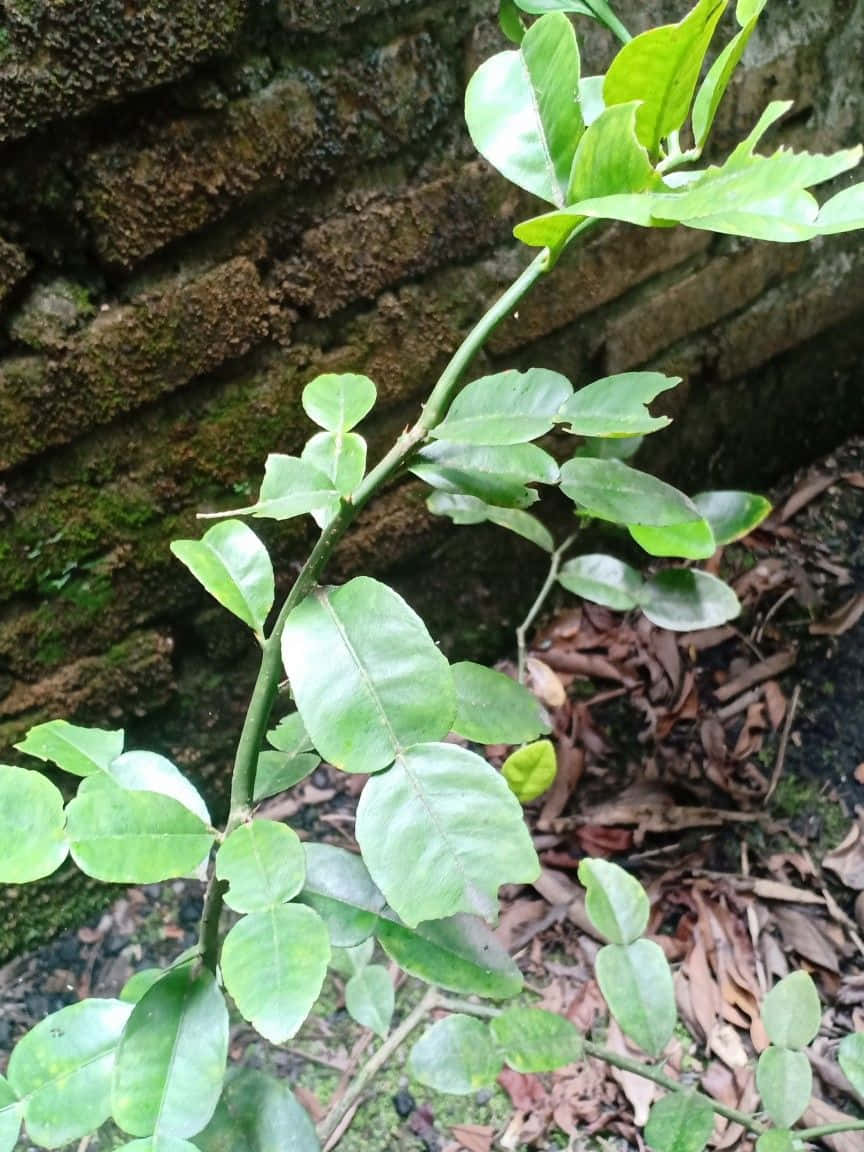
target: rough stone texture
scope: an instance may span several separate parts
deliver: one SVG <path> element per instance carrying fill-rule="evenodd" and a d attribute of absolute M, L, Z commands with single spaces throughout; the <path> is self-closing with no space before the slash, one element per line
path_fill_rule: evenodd
<path fill-rule="evenodd" d="M 133 746 L 151 745 L 179 761 L 218 798 L 256 659 L 244 627 L 213 606 L 167 550 L 170 539 L 201 534 L 195 510 L 234 506 L 254 494 L 268 451 L 298 452 L 309 431 L 299 400 L 303 385 L 320 371 L 366 371 L 379 384 L 380 404 L 365 430 L 373 457 L 407 424 L 460 339 L 527 259 L 510 237 L 512 224 L 538 208 L 475 158 L 461 123 L 462 94 L 469 72 L 501 43 L 490 0 L 104 0 L 0 0 L 0 742 L 3 756 L 28 725 L 52 715 L 127 726 Z M 755 245 L 683 230 L 643 231 L 614 225 L 591 234 L 494 334 L 475 371 L 539 364 L 566 372 L 577 385 L 619 369 L 653 366 L 685 376 L 686 384 L 662 398 L 676 428 L 646 443 L 645 464 L 689 484 L 761 484 L 864 424 L 864 243 L 853 235 L 801 247 Z M 363 568 L 395 580 L 451 652 L 493 655 L 528 597 L 540 563 L 529 546 L 492 530 L 456 531 L 427 513 L 420 484 L 398 485 L 365 513 L 332 561 L 336 579 Z M 776 138 L 798 147 L 831 148 L 864 138 L 864 107 L 858 78 L 864 47 L 864 0 L 772 4 L 717 122 L 717 152 L 749 129 L 772 97 L 798 101 Z M 313 531 L 310 523 L 256 524 L 273 552 L 283 592 Z M 621 1 L 633 29 L 682 14 L 684 0 Z M 613 47 L 602 29 L 579 20 L 587 72 L 605 68 Z M 0 941 L 0 957 L 28 937 L 25 916 Z M 69 889 L 65 881 L 39 889 L 40 908 Z"/>

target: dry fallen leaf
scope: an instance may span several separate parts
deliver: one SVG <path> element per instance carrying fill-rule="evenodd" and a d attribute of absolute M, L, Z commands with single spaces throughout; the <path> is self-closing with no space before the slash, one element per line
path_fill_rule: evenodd
<path fill-rule="evenodd" d="M 633 1110 L 633 1120 L 638 1127 L 643 1127 L 647 1121 L 651 1105 L 657 1092 L 656 1086 L 651 1082 L 637 1075 L 612 1067 L 611 1074 L 620 1086 Z M 632 1058 L 634 1054 L 629 1048 L 617 1022 L 613 1019 L 610 1024 L 607 1036 L 607 1047 L 615 1053 Z"/>
<path fill-rule="evenodd" d="M 840 608 L 829 616 L 811 624 L 809 630 L 812 635 L 820 635 L 839 636 L 851 630 L 864 615 L 864 594 L 860 594 L 853 597 Z"/>
<path fill-rule="evenodd" d="M 491 1126 L 471 1125 L 452 1125 L 451 1131 L 459 1146 L 467 1152 L 490 1152 L 494 1135 L 494 1130 Z"/>
<path fill-rule="evenodd" d="M 823 858 L 823 866 L 834 872 L 846 886 L 855 890 L 864 890 L 864 840 L 860 818 L 852 826 L 841 844 Z"/>

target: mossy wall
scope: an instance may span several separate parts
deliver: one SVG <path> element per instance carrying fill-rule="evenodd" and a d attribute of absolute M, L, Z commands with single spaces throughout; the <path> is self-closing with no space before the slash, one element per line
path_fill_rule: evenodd
<path fill-rule="evenodd" d="M 461 120 L 466 77 L 500 42 L 490 0 L 0 0 L 0 741 L 6 748 L 31 723 L 56 715 L 126 726 L 206 779 L 222 779 L 255 660 L 243 630 L 210 605 L 167 550 L 170 538 L 199 532 L 195 510 L 241 503 L 255 490 L 268 450 L 296 451 L 308 433 L 298 405 L 302 385 L 321 370 L 357 369 L 376 378 L 383 402 L 370 434 L 374 451 L 408 420 L 462 333 L 525 261 L 509 232 L 532 207 L 473 156 Z M 612 227 L 573 254 L 491 343 L 483 367 L 536 364 L 560 368 L 579 384 L 609 371 L 653 364 L 688 378 L 672 402 L 678 425 L 651 446 L 656 466 L 684 480 L 758 484 L 836 441 L 864 419 L 860 366 L 864 343 L 864 244 L 849 236 L 804 247 L 757 246 L 703 234 Z M 535 577 L 529 551 L 491 531 L 463 537 L 429 518 L 416 486 L 389 494 L 365 516 L 335 561 L 337 576 L 359 568 L 392 573 L 452 648 L 492 651 Z M 795 98 L 797 109 L 778 134 L 786 143 L 828 148 L 864 138 L 860 62 L 864 54 L 864 0 L 773 0 L 717 127 L 720 146 L 751 127 L 768 98 Z M 287 580 L 308 538 L 307 526 L 264 527 Z M 635 29 L 682 13 L 678 0 L 621 0 L 620 10 Z M 582 21 L 584 55 L 593 69 L 604 65 L 613 47 L 604 32 Z"/>

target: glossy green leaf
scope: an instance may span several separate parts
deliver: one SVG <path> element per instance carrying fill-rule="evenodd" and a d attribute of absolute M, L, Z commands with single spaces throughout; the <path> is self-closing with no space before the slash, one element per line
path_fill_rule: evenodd
<path fill-rule="evenodd" d="M 376 934 L 381 945 L 390 958 L 411 975 L 428 983 L 462 995 L 475 995 L 493 999 L 506 999 L 518 995 L 523 986 L 523 977 L 518 967 L 496 938 L 479 918 L 460 915 L 454 917 L 422 923 L 413 930 L 390 916 L 380 918 L 376 927 Z"/>
<path fill-rule="evenodd" d="M 545 434 L 553 427 L 560 409 L 572 395 L 572 386 L 564 376 L 548 370 L 535 368 L 524 372 L 510 370 L 476 380 L 465 386 L 453 402 L 444 421 L 431 430 L 431 436 L 452 442 L 485 445 L 511 445 L 529 442 Z"/>
<path fill-rule="evenodd" d="M 564 12 L 589 16 L 605 26 L 623 41 L 629 40 L 630 35 L 605 0 L 515 0 L 519 8 L 528 13 L 537 15 L 552 12 Z"/>
<path fill-rule="evenodd" d="M 652 1106 L 645 1129 L 645 1140 L 655 1152 L 703 1152 L 714 1132 L 714 1113 L 709 1100 L 695 1092 L 686 1091 L 678 1093 L 672 1092 L 662 1097 Z"/>
<path fill-rule="evenodd" d="M 386 1037 L 389 1031 L 395 1005 L 395 995 L 393 982 L 386 968 L 378 965 L 370 965 L 363 968 L 349 979 L 345 988 L 346 1008 L 353 1019 L 363 1027 L 371 1030 L 381 1037 Z"/>
<path fill-rule="evenodd" d="M 623 46 L 607 71 L 604 88 L 606 106 L 640 101 L 636 122 L 638 138 L 652 154 L 656 154 L 661 140 L 682 127 L 688 114 L 705 56 L 716 26 L 726 7 L 726 0 L 701 0 L 679 23 L 649 29 Z"/>
<path fill-rule="evenodd" d="M 688 497 L 671 486 L 649 474 L 638 471 L 617 460 L 604 460 L 576 457 L 564 464 L 561 470 L 561 488 L 588 516 L 626 525 L 638 524 L 661 527 L 691 522 L 700 518 L 695 506 Z"/>
<path fill-rule="evenodd" d="M 201 1152 L 320 1152 L 320 1145 L 310 1118 L 285 1083 L 257 1070 L 246 1068 L 230 1078 L 211 1124 L 194 1140 Z"/>
<path fill-rule="evenodd" d="M 716 552 L 717 544 L 711 527 L 707 519 L 702 518 L 688 523 L 663 527 L 636 525 L 629 528 L 630 534 L 636 543 L 651 556 L 667 558 L 671 557 L 695 560 L 710 558 Z"/>
<path fill-rule="evenodd" d="M 359 577 L 336 589 L 319 589 L 289 614 L 282 636 L 283 661 L 300 714 L 317 750 L 333 765 L 348 772 L 373 773 L 389 765 L 402 747 L 423 741 L 441 739 L 450 730 L 455 711 L 455 695 L 449 665 L 428 634 L 424 624 L 402 598 L 384 584 L 367 577 Z"/>
<path fill-rule="evenodd" d="M 258 912 L 290 900 L 300 892 L 305 881 L 306 861 L 303 847 L 295 831 L 284 824 L 264 819 L 256 819 L 235 829 L 221 845 L 216 856 L 216 876 L 230 885 L 223 902 L 237 912 Z"/>
<path fill-rule="evenodd" d="M 270 908 L 244 917 L 228 933 L 221 953 L 221 967 L 225 986 L 242 1014 L 261 1035 L 275 1044 L 283 1043 L 295 1035 L 305 1020 L 319 995 L 326 973 L 330 950 L 330 944 L 326 924 L 312 909 L 298 903 Z"/>
<path fill-rule="evenodd" d="M 194 872 L 207 856 L 213 841 L 213 834 L 199 818 L 173 798 L 148 792 L 127 791 L 121 788 L 107 787 L 77 796 L 67 807 L 67 832 L 73 858 L 80 869 L 96 879 L 117 883 L 154 883 L 187 875 Z"/>
<path fill-rule="evenodd" d="M 186 1138 L 196 1135 L 209 1122 L 221 1095 L 227 1060 L 229 1033 L 228 1011 L 222 994 L 210 970 L 189 964 L 168 970 L 145 994 L 132 1011 L 117 1051 L 112 1088 L 112 1115 L 119 1128 L 134 1136 L 168 1136 Z"/>
<path fill-rule="evenodd" d="M 481 744 L 517 744 L 532 740 L 542 733 L 549 732 L 549 725 L 542 716 L 539 702 L 525 687 L 505 674 L 473 662 L 460 662 L 451 667 L 456 694 L 456 715 L 452 729 L 466 739 Z"/>
<path fill-rule="evenodd" d="M 779 1128 L 789 1128 L 801 1117 L 809 1105 L 813 1080 L 811 1066 L 805 1053 L 772 1046 L 762 1053 L 758 1061 L 756 1079 L 764 1110 Z"/>
<path fill-rule="evenodd" d="M 13 1152 L 18 1140 L 21 1126 L 22 1107 L 19 1103 L 15 1094 L 5 1079 L 0 1075 L 0 1152 Z"/>
<path fill-rule="evenodd" d="M 458 525 L 482 523 L 486 521 L 507 529 L 528 540 L 548 553 L 553 552 L 555 545 L 552 535 L 544 525 L 532 515 L 519 509 L 507 509 L 489 505 L 472 496 L 454 494 L 442 491 L 433 491 L 427 499 L 427 506 L 432 514 L 450 517 Z"/>
<path fill-rule="evenodd" d="M 627 611 L 637 606 L 642 586 L 642 577 L 635 569 L 614 557 L 601 554 L 587 554 L 565 562 L 557 576 L 562 586 L 574 594 L 617 611 Z"/>
<path fill-rule="evenodd" d="M 595 964 L 596 976 L 606 1002 L 622 1030 L 647 1053 L 655 1058 L 661 1055 L 674 1031 L 676 1020 L 676 1005 L 671 971 L 662 949 L 654 941 L 639 939 L 628 945 L 609 944 L 599 951 Z"/>
<path fill-rule="evenodd" d="M 23 741 L 15 745 L 17 750 L 40 760 L 52 763 L 63 770 L 77 776 L 84 777 L 106 770 L 110 764 L 123 750 L 125 735 L 123 730 L 110 731 L 76 726 L 64 720 L 54 720 L 31 728 Z"/>
<path fill-rule="evenodd" d="M 266 750 L 259 754 L 256 771 L 254 794 L 254 800 L 256 804 L 291 788 L 312 774 L 321 763 L 320 757 L 314 752 L 291 756 L 282 752 Z"/>
<path fill-rule="evenodd" d="M 200 540 L 178 540 L 171 543 L 171 551 L 192 573 L 210 595 L 255 631 L 262 633 L 275 596 L 274 574 L 270 557 L 263 543 L 247 525 L 237 520 L 227 520 L 210 528 Z"/>
<path fill-rule="evenodd" d="M 646 931 L 650 910 L 649 902 L 644 889 L 638 880 L 618 865 L 605 860 L 584 858 L 579 865 L 578 875 L 580 881 L 586 889 L 586 910 L 593 925 L 605 939 L 614 944 L 627 945 L 638 939 Z"/>
<path fill-rule="evenodd" d="M 864 1032 L 859 1031 L 848 1035 L 841 1040 L 838 1051 L 838 1060 L 842 1070 L 855 1090 L 860 1095 L 864 1095 Z"/>
<path fill-rule="evenodd" d="M 446 1094 L 467 1095 L 493 1085 L 502 1068 L 502 1058 L 490 1036 L 489 1028 L 479 1020 L 466 1015 L 454 1014 L 432 1025 L 412 1048 L 408 1063 L 409 1071 L 414 1078 L 427 1087 Z"/>
<path fill-rule="evenodd" d="M 551 553 L 555 546 L 552 535 L 544 525 L 532 515 L 522 510 L 490 507 L 487 518 L 489 522 L 506 529 L 527 540 L 546 552 Z"/>
<path fill-rule="evenodd" d="M 580 71 L 579 52 L 573 27 L 563 12 L 542 16 L 526 33 L 518 51 L 505 51 L 485 61 L 473 76 L 466 92 L 465 113 L 469 132 L 477 150 L 510 181 L 539 197 L 562 207 L 565 203 L 571 165 L 583 124 L 578 98 Z"/>
<path fill-rule="evenodd" d="M 360 944 L 349 947 L 332 947 L 329 965 L 331 970 L 348 979 L 365 968 L 371 961 L 375 951 L 375 938 L 370 936 Z"/>
<path fill-rule="evenodd" d="M 465 912 L 494 920 L 498 911 L 497 892 L 502 884 L 534 881 L 539 873 L 539 864 L 518 803 L 502 777 L 484 759 L 456 745 L 435 743 L 417 745 L 400 754 L 390 771 L 372 777 L 365 786 L 357 809 L 356 836 L 369 872 L 395 912 L 408 926 Z"/>
<path fill-rule="evenodd" d="M 307 733 L 299 712 L 294 712 L 282 718 L 276 727 L 267 733 L 267 742 L 276 750 L 285 753 L 291 757 L 313 751 L 314 747 Z"/>
<path fill-rule="evenodd" d="M 165 969 L 157 968 L 147 968 L 134 973 L 123 987 L 118 998 L 125 1003 L 133 1005 L 138 1003 L 149 989 L 165 975 Z"/>
<path fill-rule="evenodd" d="M 159 754 L 147 751 L 133 751 L 122 754 L 111 763 L 107 770 L 107 775 L 123 788 L 132 791 L 152 792 L 171 797 L 197 816 L 206 824 L 210 824 L 211 818 L 205 802 L 197 790 L 172 762 Z"/>
<path fill-rule="evenodd" d="M 491 1021 L 491 1034 L 506 1063 L 517 1072 L 527 1074 L 551 1071 L 582 1060 L 584 1047 L 583 1038 L 571 1021 L 557 1014 L 534 1008 L 511 1008 Z"/>
<path fill-rule="evenodd" d="M 704 147 L 714 122 L 715 117 L 732 77 L 742 58 L 767 0 L 748 0 L 748 16 L 741 29 L 722 51 L 712 65 L 700 87 L 693 105 L 692 122 L 695 145 L 700 149 Z M 739 23 L 742 12 L 739 4 Z"/>
<path fill-rule="evenodd" d="M 742 538 L 755 529 L 770 513 L 772 509 L 770 502 L 761 496 L 739 491 L 712 491 L 694 496 L 693 500 L 699 512 L 710 523 L 717 546 L 723 546 Z"/>
<path fill-rule="evenodd" d="M 52 874 L 64 861 L 68 853 L 62 795 L 54 785 L 38 772 L 10 766 L 0 766 L 0 884 L 28 883 Z"/>
<path fill-rule="evenodd" d="M 117 1044 L 132 1009 L 118 1000 L 91 999 L 66 1007 L 40 1021 L 16 1046 L 11 1055 L 7 1074 L 10 1087 L 23 1102 L 28 1135 L 33 1142 L 45 1148 L 57 1148 L 83 1137 L 102 1125 L 109 1118 L 111 1078 Z"/>
<path fill-rule="evenodd" d="M 791 1131 L 783 1129 L 774 1129 L 762 1133 L 757 1140 L 756 1147 L 756 1152 L 800 1152 L 801 1146 L 795 1139 Z"/>
<path fill-rule="evenodd" d="M 590 437 L 629 437 L 646 434 L 667 427 L 672 421 L 666 416 L 652 417 L 647 406 L 656 396 L 677 386 L 681 381 L 681 377 L 670 377 L 658 372 L 626 372 L 600 379 L 577 391 L 558 415 L 561 420 L 570 424 L 569 432 Z"/>
<path fill-rule="evenodd" d="M 635 102 L 628 104 L 616 104 L 603 110 L 588 127 L 579 142 L 574 158 L 568 193 L 568 203 L 624 192 L 635 193 L 641 192 L 654 183 L 659 183 L 645 147 L 640 142 L 636 133 L 636 118 L 639 105 Z"/>
<path fill-rule="evenodd" d="M 502 766 L 502 774 L 512 792 L 522 804 L 530 803 L 548 790 L 554 782 L 557 774 L 557 759 L 554 746 L 550 740 L 539 740 L 516 750 L 507 757 Z"/>
<path fill-rule="evenodd" d="M 803 1049 L 813 1042 L 819 1031 L 822 1015 L 822 1008 L 815 984 L 810 974 L 802 970 L 794 972 L 777 983 L 769 992 L 762 1005 L 761 1014 L 767 1035 L 772 1044 L 789 1049 Z"/>
<path fill-rule="evenodd" d="M 306 870 L 305 885 L 298 898 L 317 912 L 327 926 L 332 944 L 337 947 L 346 948 L 360 944 L 375 931 L 378 918 L 384 907 L 384 898 L 371 878 L 363 861 L 359 856 L 344 849 L 325 844 L 305 844 Z"/>
<path fill-rule="evenodd" d="M 240 515 L 283 520 L 318 511 L 328 512 L 333 510 L 338 502 L 338 493 L 329 477 L 308 462 L 296 457 L 279 454 L 270 454 L 266 460 L 264 477 L 257 502 L 253 505 L 231 511 L 201 515 L 201 519 Z"/>
<path fill-rule="evenodd" d="M 312 421 L 329 432 L 348 432 L 358 424 L 373 408 L 377 395 L 374 383 L 366 375 L 350 374 L 321 374 L 304 388 L 302 396 L 303 409 Z"/>
<path fill-rule="evenodd" d="M 445 492 L 469 495 L 489 504 L 510 508 L 523 508 L 538 500 L 537 492 L 525 486 L 537 482 L 548 484 L 557 483 L 559 476 L 557 464 L 549 454 L 531 443 L 507 446 L 452 444 L 444 440 L 425 446 L 416 456 L 411 471 L 432 486 Z"/>
<path fill-rule="evenodd" d="M 499 25 L 506 38 L 516 45 L 520 45 L 525 35 L 526 27 L 522 20 L 515 0 L 501 0 L 499 11 Z"/>
<path fill-rule="evenodd" d="M 366 468 L 367 448 L 366 441 L 357 433 L 333 432 L 322 432 L 312 437 L 304 447 L 301 458 L 328 477 L 337 491 L 344 496 L 349 495 L 362 481 Z"/>
<path fill-rule="evenodd" d="M 733 590 L 721 580 L 708 573 L 689 569 L 670 569 L 657 574 L 644 584 L 639 600 L 640 607 L 651 622 L 660 627 L 676 631 L 688 631 L 719 626 L 738 616 L 740 612 L 740 604 Z"/>

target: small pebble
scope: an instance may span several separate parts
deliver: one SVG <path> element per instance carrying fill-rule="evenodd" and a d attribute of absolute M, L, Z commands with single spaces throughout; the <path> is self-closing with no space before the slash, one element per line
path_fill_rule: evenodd
<path fill-rule="evenodd" d="M 400 1118 L 406 1118 L 416 1109 L 416 1103 L 414 1098 L 409 1091 L 402 1089 L 393 1097 L 393 1102 L 395 1110 Z"/>

